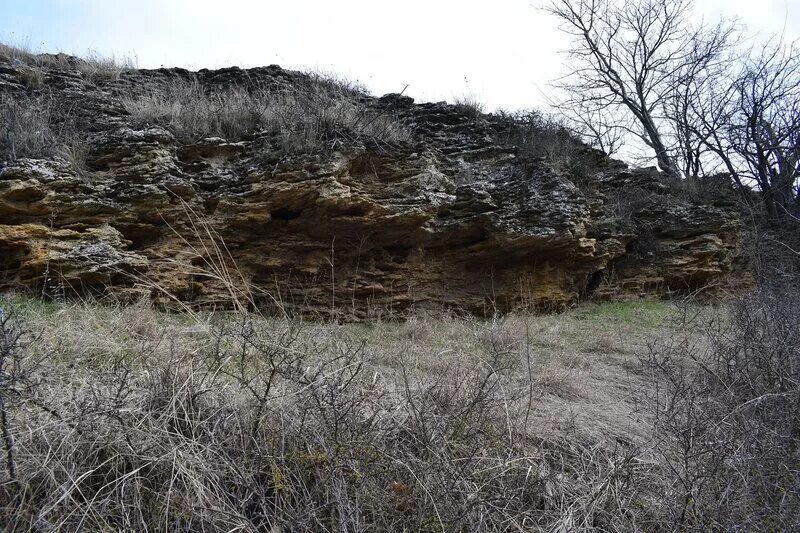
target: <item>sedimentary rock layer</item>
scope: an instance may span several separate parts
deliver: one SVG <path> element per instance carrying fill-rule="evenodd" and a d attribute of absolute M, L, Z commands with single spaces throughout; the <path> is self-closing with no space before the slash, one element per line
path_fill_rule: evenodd
<path fill-rule="evenodd" d="M 118 80 L 90 81 L 68 67 L 48 69 L 40 86 L 29 88 L 25 65 L 0 63 L 0 95 L 20 100 L 45 95 L 53 100 L 56 113 L 70 113 L 84 143 L 80 164 L 67 156 L 8 161 L 0 165 L 0 278 L 4 287 L 25 287 L 52 292 L 90 291 L 126 298 L 145 296 L 164 303 L 179 301 L 196 306 L 229 306 L 234 300 L 292 311 L 345 313 L 361 317 L 423 307 L 448 306 L 480 313 L 526 306 L 558 307 L 582 297 L 623 298 L 725 285 L 744 276 L 738 260 L 739 221 L 731 206 L 708 204 L 675 192 L 655 170 L 634 170 L 576 143 L 593 161 L 580 181 L 558 170 L 546 159 L 527 156 L 507 135 L 508 121 L 444 103 L 418 104 L 397 94 L 378 98 L 360 97 L 374 112 L 391 114 L 412 132 L 411 140 L 392 144 L 352 138 L 306 154 L 273 151 L 265 132 L 234 142 L 217 137 L 180 141 L 168 127 L 134 122 L 119 100 L 132 87 L 142 92 L 174 77 L 194 77 L 205 86 L 259 82 L 290 86 L 304 83 L 304 75 L 276 68 L 190 72 L 174 70 L 124 72 Z"/>

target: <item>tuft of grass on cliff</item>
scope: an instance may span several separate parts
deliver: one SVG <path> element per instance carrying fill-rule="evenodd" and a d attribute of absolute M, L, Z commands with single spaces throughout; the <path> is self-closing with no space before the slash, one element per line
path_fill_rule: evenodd
<path fill-rule="evenodd" d="M 40 88 L 44 82 L 45 71 L 49 69 L 74 71 L 88 81 L 93 82 L 109 81 L 118 79 L 123 72 L 137 69 L 136 57 L 130 56 L 107 56 L 91 50 L 79 57 L 63 53 L 40 53 L 23 44 L 13 44 L 0 42 L 0 61 L 6 61 L 15 66 L 22 65 L 29 69 L 27 73 L 30 88 Z"/>
<path fill-rule="evenodd" d="M 221 137 L 234 142 L 256 136 L 264 138 L 273 151 L 283 154 L 315 153 L 358 143 L 392 145 L 409 141 L 412 133 L 393 113 L 372 106 L 365 88 L 354 81 L 318 72 L 296 73 L 293 83 L 276 86 L 251 84 L 245 81 L 229 84 L 204 83 L 194 74 L 188 77 L 167 75 L 164 79 L 141 84 L 115 83 L 127 74 L 136 75 L 136 62 L 128 58 L 105 57 L 91 51 L 83 58 L 64 54 L 37 54 L 27 48 L 0 43 L 0 59 L 15 68 L 15 76 L 27 87 L 29 95 L 0 98 L 0 117 L 6 130 L 0 142 L 0 161 L 26 157 L 45 158 L 74 154 L 78 127 L 68 108 L 59 105 L 47 88 L 47 72 L 76 72 L 89 84 L 113 87 L 121 105 L 129 114 L 129 122 L 136 127 L 156 125 L 168 128 L 181 142 L 190 143 L 209 137 Z"/>
<path fill-rule="evenodd" d="M 391 113 L 375 109 L 368 105 L 358 87 L 347 81 L 316 75 L 306 77 L 306 83 L 296 87 L 253 87 L 237 86 L 213 87 L 205 86 L 195 79 L 175 78 L 151 90 L 137 94 L 123 95 L 122 102 L 135 125 L 158 124 L 170 130 L 182 141 L 189 142 L 214 136 L 236 141 L 258 134 L 267 137 L 280 152 L 288 154 L 311 153 L 334 148 L 337 142 L 351 143 L 364 141 L 395 144 L 410 140 L 410 131 Z"/>

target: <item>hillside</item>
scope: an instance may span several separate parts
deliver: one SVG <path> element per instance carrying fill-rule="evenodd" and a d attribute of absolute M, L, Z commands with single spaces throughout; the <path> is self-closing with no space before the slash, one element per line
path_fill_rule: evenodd
<path fill-rule="evenodd" d="M 392 531 L 794 531 L 800 529 L 800 318 L 796 246 L 758 221 L 755 205 L 746 227 L 741 208 L 756 192 L 734 193 L 726 176 L 672 179 L 652 168 L 632 168 L 586 145 L 560 123 L 537 112 L 484 114 L 476 102 L 417 103 L 401 93 L 374 97 L 353 82 L 271 66 L 247 70 L 138 70 L 99 58 L 33 54 L 0 45 L 0 531 L 183 531 L 187 532 Z"/>
<path fill-rule="evenodd" d="M 540 115 L 487 115 L 465 104 L 421 103 L 396 93 L 377 98 L 346 82 L 271 67 L 191 72 L 179 69 L 131 70 L 65 56 L 10 54 L 0 54 L 0 104 L 4 121 L 0 162 L 0 281 L 5 288 L 30 288 L 52 294 L 92 293 L 132 302 L 144 294 L 163 304 L 199 306 L 243 306 L 367 317 L 419 308 L 453 307 L 478 313 L 562 306 L 581 298 L 620 299 L 725 289 L 746 279 L 739 255 L 740 223 L 729 199 L 667 181 L 654 169 L 633 170 L 589 148 Z"/>

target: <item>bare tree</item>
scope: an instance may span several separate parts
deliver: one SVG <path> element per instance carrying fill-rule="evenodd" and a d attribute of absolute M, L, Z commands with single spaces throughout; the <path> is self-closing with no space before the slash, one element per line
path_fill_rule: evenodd
<path fill-rule="evenodd" d="M 797 206 L 799 198 L 797 186 L 800 179 L 800 57 L 794 46 L 768 44 L 759 52 L 746 61 L 740 75 L 733 85 L 734 96 L 728 132 L 730 137 L 729 143 L 735 154 L 744 164 L 744 168 L 755 180 L 762 194 L 769 217 L 780 219 L 792 206 Z"/>
<path fill-rule="evenodd" d="M 692 146 L 700 161 L 697 165 L 700 171 L 726 172 L 741 192 L 749 193 L 750 190 L 742 173 L 731 144 L 730 128 L 735 110 L 735 86 L 741 70 L 741 58 L 733 58 L 729 61 L 721 62 L 714 66 L 708 65 L 705 70 L 679 81 L 676 85 L 673 106 L 674 112 L 671 116 L 673 127 L 687 139 L 686 146 Z"/>
<path fill-rule="evenodd" d="M 718 122 L 726 115 L 708 113 L 718 120 L 716 126 L 704 128 L 698 127 L 699 118 L 696 111 L 710 106 L 712 102 L 703 99 L 709 95 L 709 89 L 716 91 L 722 81 L 728 76 L 740 61 L 733 44 L 738 31 L 732 26 L 719 25 L 711 30 L 694 33 L 686 59 L 681 67 L 669 81 L 669 85 L 663 107 L 665 126 L 673 143 L 674 156 L 679 165 L 684 176 L 696 178 L 710 172 L 721 170 L 720 160 L 716 156 L 710 140 L 722 125 Z"/>
<path fill-rule="evenodd" d="M 702 72 L 676 84 L 674 102 L 676 111 L 672 117 L 676 130 L 683 132 L 713 170 L 724 170 L 747 199 L 751 198 L 753 189 L 759 190 L 766 212 L 773 221 L 785 219 L 790 209 L 799 207 L 797 186 L 800 179 L 800 60 L 794 47 L 777 42 L 764 45 L 759 49 L 752 49 L 733 59 L 706 66 Z"/>
<path fill-rule="evenodd" d="M 558 84 L 569 95 L 563 106 L 593 109 L 618 118 L 614 126 L 640 139 L 651 149 L 660 169 L 671 176 L 700 172 L 698 147 L 702 145 L 692 136 L 688 138 L 669 125 L 669 110 L 681 112 L 680 106 L 676 109 L 676 80 L 699 74 L 707 63 L 711 63 L 729 47 L 734 28 L 721 23 L 714 28 L 694 27 L 689 21 L 689 0 L 634 0 L 630 2 L 618 2 L 614 0 L 555 0 L 547 10 L 562 20 L 564 30 L 574 37 L 569 53 L 575 64 L 573 72 Z M 681 159 L 688 160 L 686 165 L 679 164 Z"/>
<path fill-rule="evenodd" d="M 611 156 L 615 154 L 620 150 L 624 143 L 627 128 L 621 127 L 621 118 L 615 115 L 611 110 L 595 106 L 588 102 L 574 101 L 571 105 L 567 106 L 556 104 L 562 117 L 573 132 L 594 147 Z"/>

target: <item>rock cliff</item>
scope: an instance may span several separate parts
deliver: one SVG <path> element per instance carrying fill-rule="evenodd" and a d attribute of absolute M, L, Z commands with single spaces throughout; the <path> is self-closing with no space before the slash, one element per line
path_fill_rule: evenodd
<path fill-rule="evenodd" d="M 47 292 L 89 292 L 130 298 L 145 294 L 165 304 L 178 301 L 198 306 L 225 306 L 247 294 L 248 304 L 303 312 L 346 313 L 361 317 L 422 307 L 452 307 L 481 313 L 527 306 L 554 308 L 584 297 L 629 298 L 724 286 L 744 276 L 737 256 L 741 230 L 735 210 L 723 201 L 706 203 L 684 192 L 681 184 L 668 185 L 654 169 L 633 170 L 571 139 L 565 149 L 580 155 L 581 169 L 567 173 L 551 158 L 529 151 L 518 139 L 515 121 L 444 103 L 415 103 L 409 97 L 349 95 L 371 117 L 390 117 L 409 132 L 407 139 L 387 141 L 338 129 L 317 148 L 301 152 L 275 149 L 274 132 L 254 131 L 235 139 L 218 137 L 188 138 L 177 134 L 167 121 L 136 118 L 123 101 L 129 94 L 148 94 L 174 79 L 189 80 L 205 91 L 258 85 L 300 91 L 310 83 L 307 75 L 274 67 L 191 72 L 174 69 L 126 71 L 107 79 L 91 79 L 70 58 L 46 67 L 33 67 L 18 61 L 0 61 L 0 97 L 19 105 L 46 100 L 50 128 L 71 128 L 72 148 L 37 157 L 19 157 L 19 148 L 7 132 L 5 163 L 0 163 L 0 283 L 5 287 L 24 287 Z"/>

